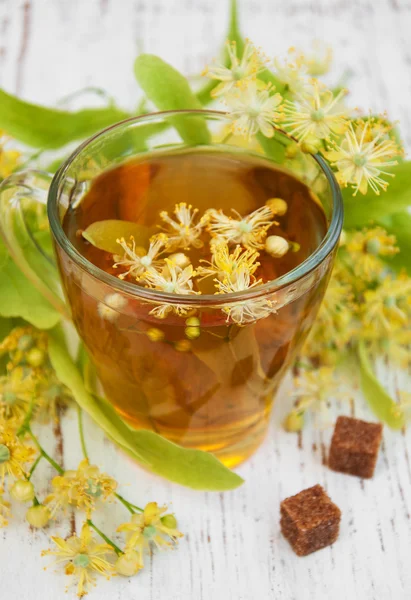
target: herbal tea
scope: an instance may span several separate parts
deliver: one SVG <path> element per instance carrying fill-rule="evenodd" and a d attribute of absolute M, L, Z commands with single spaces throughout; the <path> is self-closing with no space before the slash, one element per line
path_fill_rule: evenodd
<path fill-rule="evenodd" d="M 85 196 L 68 209 L 62 222 L 66 235 L 81 254 L 100 269 L 132 285 L 136 294 L 119 293 L 108 287 L 101 302 L 93 286 L 87 289 L 75 278 L 62 273 L 76 326 L 94 361 L 107 398 L 132 425 L 153 430 L 182 445 L 213 452 L 230 467 L 250 456 L 264 435 L 273 397 L 284 370 L 289 366 L 311 325 L 326 286 L 325 276 L 286 293 L 259 293 L 260 286 L 294 269 L 318 247 L 328 228 L 321 204 L 304 184 L 264 159 L 240 151 L 227 154 L 220 151 L 192 150 L 159 154 L 128 162 L 103 173 L 93 181 Z M 250 297 L 226 303 L 224 294 L 248 291 Z M 177 294 L 175 302 L 162 301 L 158 293 Z"/>

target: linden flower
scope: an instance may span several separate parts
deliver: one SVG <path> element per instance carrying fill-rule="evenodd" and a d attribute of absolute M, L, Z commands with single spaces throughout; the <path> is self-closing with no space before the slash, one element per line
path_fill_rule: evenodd
<path fill-rule="evenodd" d="M 203 260 L 201 261 L 209 266 L 204 267 L 200 266 L 197 270 L 197 274 L 204 278 L 210 276 L 214 276 L 221 280 L 225 278 L 231 279 L 239 269 L 245 268 L 252 276 L 260 264 L 256 262 L 259 255 L 257 251 L 250 249 L 243 249 L 238 245 L 232 253 L 230 253 L 228 245 L 223 241 L 214 245 L 213 249 L 212 262 Z"/>
<path fill-rule="evenodd" d="M 165 261 L 167 268 L 166 272 L 160 273 L 154 269 L 149 269 L 145 274 L 143 280 L 147 287 L 165 292 L 169 294 L 192 295 L 200 294 L 193 289 L 193 279 L 195 272 L 191 264 L 183 269 L 177 265 L 173 261 L 166 258 Z M 161 304 L 150 311 L 150 313 L 159 318 L 165 318 L 168 313 L 172 311 L 179 315 L 185 314 L 190 308 L 177 303 L 175 304 Z"/>
<path fill-rule="evenodd" d="M 273 137 L 275 125 L 282 119 L 282 113 L 280 108 L 282 101 L 282 96 L 278 93 L 271 95 L 272 88 L 270 84 L 260 89 L 255 82 L 249 82 L 245 88 L 239 88 L 230 93 L 225 96 L 225 101 L 229 108 L 232 125 L 231 124 L 232 132 L 236 135 L 242 135 L 249 138 L 261 131 L 263 135 L 269 138 Z"/>
<path fill-rule="evenodd" d="M 156 502 L 150 502 L 145 507 L 143 513 L 139 514 L 133 514 L 130 522 L 124 523 L 118 527 L 118 531 L 126 532 L 126 540 L 125 551 L 135 550 L 139 557 L 139 563 L 143 567 L 143 555 L 145 550 L 149 550 L 152 543 L 159 549 L 171 548 L 183 534 L 177 528 L 177 523 L 173 515 L 163 515 L 167 511 L 167 506 L 159 507 Z"/>
<path fill-rule="evenodd" d="M 51 538 L 57 548 L 54 550 L 50 549 L 42 552 L 42 556 L 50 555 L 58 557 L 54 564 L 61 563 L 65 563 L 65 574 L 73 577 L 73 583 L 77 581 L 77 594 L 80 598 L 87 594 L 90 586 L 95 584 L 95 574 L 104 575 L 108 580 L 112 572 L 112 565 L 108 562 L 107 557 L 113 554 L 113 548 L 108 544 L 104 544 L 98 543 L 93 537 L 89 526 L 86 522 L 83 526 L 79 537 L 74 535 L 65 540 L 63 538 L 54 536 Z"/>
<path fill-rule="evenodd" d="M 264 69 L 264 60 L 261 55 L 250 41 L 246 39 L 242 57 L 240 60 L 237 54 L 237 46 L 235 41 L 229 42 L 227 40 L 226 47 L 230 63 L 228 67 L 222 64 L 215 63 L 205 69 L 203 75 L 215 80 L 222 81 L 210 94 L 214 97 L 218 97 L 231 91 L 240 84 L 256 79 L 257 74 Z"/>
<path fill-rule="evenodd" d="M 23 367 L 14 367 L 8 375 L 0 376 L 0 418 L 17 422 L 21 422 L 27 412 L 31 400 L 36 393 L 37 382 L 31 373 L 26 376 Z"/>
<path fill-rule="evenodd" d="M 355 277 L 362 281 L 371 281 L 379 278 L 386 266 L 379 257 L 388 256 L 392 256 L 399 252 L 396 242 L 395 236 L 389 235 L 381 226 L 369 229 L 364 229 L 363 231 L 355 232 L 349 235 L 344 247 L 349 254 L 350 261 Z"/>
<path fill-rule="evenodd" d="M 90 465 L 87 459 L 83 459 L 80 463 L 77 470 L 68 470 L 64 474 L 54 477 L 51 483 L 53 491 L 45 500 L 50 512 L 51 517 L 55 516 L 59 510 L 64 509 L 70 506 L 85 510 L 88 515 L 94 510 L 96 500 L 100 498 L 104 501 L 108 500 L 115 492 L 117 485 L 116 481 L 105 473 L 101 473 L 98 467 L 94 465 Z"/>
<path fill-rule="evenodd" d="M 296 401 L 296 411 L 303 414 L 308 408 L 324 413 L 327 411 L 327 407 L 330 397 L 334 397 L 341 396 L 341 383 L 336 380 L 334 376 L 334 368 L 323 366 L 318 369 L 309 370 L 305 370 L 299 375 L 294 378 L 294 388 L 292 395 Z"/>
<path fill-rule="evenodd" d="M 347 92 L 343 89 L 335 96 L 319 82 L 314 79 L 311 83 L 310 87 L 301 92 L 297 93 L 293 102 L 287 100 L 284 105 L 285 125 L 294 136 L 301 142 L 307 138 L 315 140 L 320 139 L 327 139 L 333 134 L 339 134 L 343 133 L 347 125 L 347 111 L 339 106 L 340 101 Z"/>
<path fill-rule="evenodd" d="M 242 301 L 237 301 L 231 305 L 226 306 L 222 309 L 227 315 L 227 323 L 231 320 L 238 325 L 244 325 L 266 317 L 273 313 L 276 313 L 275 302 L 265 298 L 258 298 L 256 299 L 249 299 Z M 251 283 L 251 277 L 249 272 L 244 265 L 231 275 L 230 279 L 227 278 L 222 281 L 215 280 L 218 291 L 217 293 L 222 294 L 233 293 L 248 290 L 261 284 L 263 280 L 258 280 Z"/>
<path fill-rule="evenodd" d="M 353 293 L 350 285 L 344 281 L 339 279 L 339 270 L 335 269 L 328 286 L 317 317 L 314 322 L 313 326 L 303 349 L 303 354 L 310 357 L 319 358 L 323 364 L 333 364 L 335 357 L 339 355 L 337 351 L 341 351 L 351 340 L 354 334 L 356 326 L 354 319 Z"/>
<path fill-rule="evenodd" d="M 369 186 L 378 196 L 381 189 L 385 190 L 389 184 L 379 176 L 394 177 L 392 173 L 386 172 L 386 168 L 396 165 L 398 161 L 392 160 L 395 156 L 401 155 L 401 150 L 394 141 L 385 137 L 386 130 L 379 131 L 370 140 L 369 131 L 371 126 L 368 122 L 360 121 L 355 124 L 350 124 L 341 143 L 325 154 L 327 159 L 338 169 L 337 178 L 340 184 L 345 186 L 350 184 L 355 188 L 354 197 L 358 192 L 365 194 Z"/>
<path fill-rule="evenodd" d="M 136 247 L 135 241 L 132 235 L 128 243 L 123 237 L 116 242 L 123 248 L 124 252 L 123 259 L 118 255 L 114 255 L 115 264 L 112 266 L 115 268 L 122 267 L 128 270 L 118 276 L 121 280 L 131 274 L 137 281 L 145 272 L 149 267 L 160 268 L 162 261 L 157 259 L 164 251 L 167 239 L 165 235 L 160 234 L 151 240 L 148 251 L 141 247 Z"/>
<path fill-rule="evenodd" d="M 411 317 L 411 279 L 405 276 L 394 279 L 388 277 L 375 289 L 366 290 L 364 293 L 364 304 L 362 307 L 362 320 L 366 334 L 377 335 L 385 332 L 387 334 L 394 329 L 407 328 L 409 325 Z"/>
<path fill-rule="evenodd" d="M 263 206 L 243 218 L 236 210 L 232 209 L 237 218 L 230 217 L 225 215 L 222 210 L 210 209 L 206 213 L 209 219 L 209 223 L 207 228 L 210 234 L 229 244 L 240 244 L 251 250 L 256 250 L 263 249 L 268 229 L 273 225 L 277 224 L 274 220 L 274 215 L 271 209 L 267 206 Z"/>
<path fill-rule="evenodd" d="M 193 209 L 192 205 L 188 205 L 184 202 L 176 205 L 174 211 L 175 219 L 171 218 L 166 211 L 160 212 L 160 218 L 169 226 L 164 230 L 166 235 L 166 242 L 167 250 L 171 252 L 179 248 L 187 249 L 191 246 L 199 248 L 203 246 L 203 242 L 199 239 L 201 235 L 204 224 L 202 220 L 195 224 L 198 209 Z"/>
<path fill-rule="evenodd" d="M 307 82 L 304 76 L 306 75 L 307 71 L 303 55 L 295 50 L 295 48 L 291 48 L 288 53 L 291 59 L 285 59 L 282 61 L 276 57 L 274 60 L 275 73 L 278 78 L 292 94 L 301 93 L 307 85 Z"/>
<path fill-rule="evenodd" d="M 20 478 L 26 474 L 26 464 L 32 461 L 36 453 L 34 449 L 28 446 L 24 445 L 14 431 L 10 427 L 0 430 L 0 482 L 4 482 L 6 475 L 16 478 Z"/>
<path fill-rule="evenodd" d="M 99 302 L 97 306 L 97 312 L 101 318 L 110 322 L 114 322 L 118 319 L 120 315 L 120 311 L 127 305 L 127 301 L 120 293 L 116 293 L 106 295 L 103 302 Z"/>
<path fill-rule="evenodd" d="M 10 503 L 3 499 L 4 489 L 0 487 L 0 528 L 8 525 L 8 519 L 10 515 Z"/>
<path fill-rule="evenodd" d="M 319 40 L 315 40 L 312 44 L 312 53 L 310 54 L 301 55 L 302 61 L 306 67 L 309 75 L 316 77 L 326 74 L 329 71 L 333 56 L 332 48 Z"/>

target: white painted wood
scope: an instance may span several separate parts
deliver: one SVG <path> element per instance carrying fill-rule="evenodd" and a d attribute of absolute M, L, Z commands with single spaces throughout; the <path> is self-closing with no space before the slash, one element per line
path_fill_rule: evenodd
<path fill-rule="evenodd" d="M 322 464 L 332 430 L 307 426 L 300 438 L 281 430 L 281 417 L 288 412 L 290 401 L 286 387 L 279 393 L 268 438 L 254 457 L 238 469 L 247 481 L 238 491 L 222 494 L 207 494 L 189 491 L 148 474 L 118 452 L 88 420 L 86 428 L 92 459 L 121 482 L 123 494 L 141 505 L 150 500 L 171 502 L 185 536 L 177 552 L 159 554 L 147 560 L 147 567 L 135 580 L 100 581 L 90 598 L 132 600 L 329 600 L 408 600 L 411 596 L 410 550 L 411 546 L 411 435 L 385 431 L 383 447 L 374 479 L 366 482 L 331 472 Z M 226 21 L 226 1 L 215 0 L 0 0 L 0 85 L 30 100 L 51 104 L 72 91 L 88 85 L 102 86 L 112 92 L 123 106 L 133 108 L 139 95 L 132 73 L 133 58 L 141 50 L 158 53 L 189 75 L 197 73 L 214 54 L 223 37 Z M 335 74 L 351 71 L 352 104 L 377 110 L 387 109 L 393 119 L 400 118 L 404 140 L 411 146 L 411 120 L 409 114 L 411 86 L 411 2 L 407 0 L 240 0 L 243 28 L 248 36 L 270 53 L 283 53 L 291 44 L 305 48 L 314 37 L 330 42 L 335 50 Z M 45 573 L 40 551 L 49 545 L 46 533 L 29 531 L 20 518 L 22 511 L 15 506 L 15 517 L 9 528 L 0 531 L 0 597 L 22 600 L 64 599 L 65 577 L 50 570 Z M 279 532 L 279 501 L 317 482 L 324 485 L 343 512 L 340 538 L 334 546 L 302 559 L 295 556 Z M 58 456 L 60 443 L 65 467 L 74 467 L 80 459 L 75 416 L 70 413 L 63 419 L 61 434 L 50 434 L 46 445 Z M 407 386 L 407 375 L 382 364 L 380 374 L 393 394 Z M 107 532 L 127 517 L 124 508 L 110 504 L 101 522 Z M 355 403 L 357 414 L 370 418 L 367 408 L 359 400 Z M 335 407 L 335 413 L 350 414 L 349 401 Z M 67 523 L 54 529 L 65 536 L 70 529 Z M 353 387 L 352 397 L 358 397 L 358 391 Z"/>

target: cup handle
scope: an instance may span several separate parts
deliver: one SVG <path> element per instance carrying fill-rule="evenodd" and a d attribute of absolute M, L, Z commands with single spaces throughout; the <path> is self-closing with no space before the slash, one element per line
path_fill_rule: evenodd
<path fill-rule="evenodd" d="M 44 231 L 48 230 L 48 222 L 45 209 L 48 191 L 52 180 L 51 174 L 33 169 L 13 174 L 4 180 L 0 186 L 0 235 L 16 265 L 38 290 L 63 317 L 70 319 L 70 312 L 63 296 L 58 269 L 53 251 L 48 251 L 41 244 L 39 240 L 39 233 L 42 229 L 33 230 L 42 218 Z"/>

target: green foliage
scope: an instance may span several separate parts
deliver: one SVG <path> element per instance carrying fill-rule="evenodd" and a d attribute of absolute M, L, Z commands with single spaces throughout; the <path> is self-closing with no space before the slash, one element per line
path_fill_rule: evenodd
<path fill-rule="evenodd" d="M 110 125 L 131 116 L 114 106 L 91 109 L 85 109 L 73 112 L 49 108 L 26 102 L 0 89 L 0 128 L 15 139 L 32 147 L 44 149 L 55 149 L 60 148 L 73 141 L 84 139 Z"/>
<path fill-rule="evenodd" d="M 407 212 L 401 212 L 385 216 L 377 222 L 390 233 L 395 235 L 400 252 L 396 255 L 386 259 L 389 264 L 396 269 L 406 269 L 407 273 L 411 276 L 411 214 Z"/>
<path fill-rule="evenodd" d="M 146 95 L 160 111 L 170 110 L 201 109 L 202 105 L 190 88 L 187 79 L 171 66 L 157 56 L 148 54 L 142 54 L 135 60 L 134 69 L 137 80 Z M 205 144 L 211 140 L 204 118 L 200 117 L 175 116 L 169 119 L 171 124 L 175 127 L 183 140 L 190 145 Z"/>
<path fill-rule="evenodd" d="M 404 425 L 404 416 L 398 409 L 396 403 L 385 390 L 374 375 L 367 352 L 365 342 L 360 342 L 358 349 L 359 362 L 361 378 L 361 389 L 370 407 L 376 416 L 383 422 L 393 429 L 401 429 Z"/>
<path fill-rule="evenodd" d="M 370 188 L 365 195 L 358 194 L 354 197 L 350 188 L 343 189 L 343 195 L 345 211 L 345 218 L 344 225 L 346 229 L 366 226 L 375 221 L 379 221 L 389 215 L 400 212 L 411 205 L 411 161 L 404 161 L 389 170 L 396 176 L 391 179 L 386 191 L 377 196 Z"/>
<path fill-rule="evenodd" d="M 54 327 L 60 319 L 60 315 L 54 309 L 33 285 L 23 274 L 14 263 L 8 253 L 6 248 L 0 238 L 0 315 L 7 318 L 14 317 L 21 317 L 36 327 L 42 329 L 48 329 Z"/>
<path fill-rule="evenodd" d="M 122 250 L 116 240 L 120 238 L 124 238 L 128 241 L 132 235 L 137 246 L 144 246 L 148 243 L 150 236 L 155 232 L 145 226 L 129 221 L 111 219 L 109 220 L 97 221 L 91 224 L 82 234 L 85 239 L 94 246 L 102 250 L 115 254 L 121 254 Z"/>
<path fill-rule="evenodd" d="M 112 406 L 102 399 L 95 396 L 89 392 L 78 369 L 69 354 L 65 346 L 51 333 L 49 339 L 49 353 L 51 362 L 58 378 L 63 383 L 71 390 L 76 401 L 106 433 L 109 437 L 134 459 L 157 474 L 177 483 L 197 490 L 220 491 L 233 489 L 239 486 L 243 481 L 239 476 L 227 468 L 212 455 L 202 451 L 185 449 L 152 432 L 144 430 L 133 431 L 119 416 Z M 84 354 L 80 354 L 79 362 L 84 367 Z"/>

